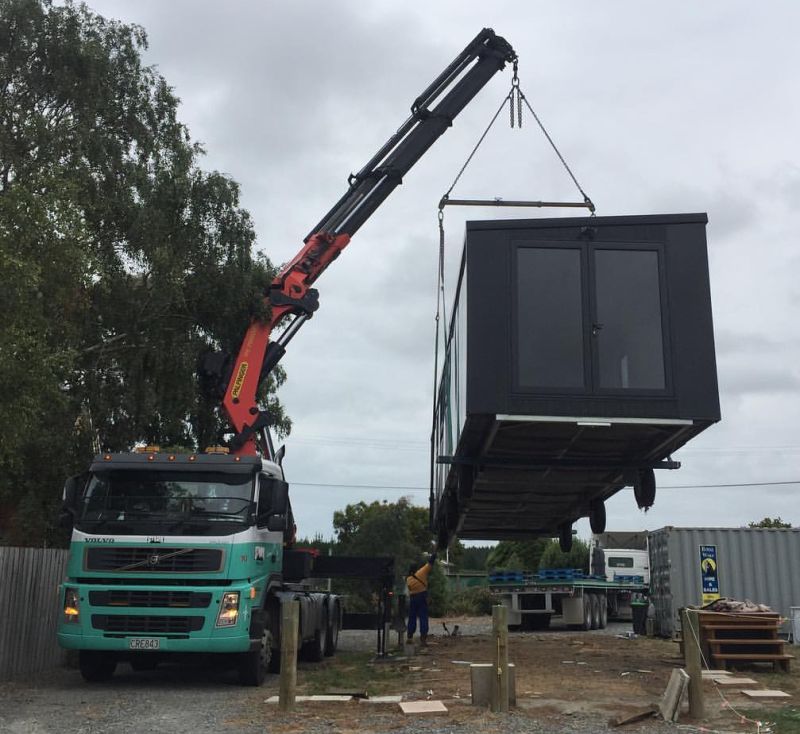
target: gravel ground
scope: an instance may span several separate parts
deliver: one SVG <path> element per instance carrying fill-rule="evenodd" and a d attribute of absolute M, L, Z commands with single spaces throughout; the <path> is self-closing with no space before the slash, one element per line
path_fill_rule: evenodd
<path fill-rule="evenodd" d="M 546 701 L 520 702 L 517 709 L 503 716 L 470 707 L 466 701 L 447 700 L 448 717 L 411 719 L 404 717 L 395 707 L 370 704 L 301 704 L 293 714 L 282 715 L 275 706 L 264 704 L 266 698 L 277 693 L 278 678 L 272 675 L 261 689 L 239 687 L 234 670 L 223 671 L 210 661 L 179 665 L 165 665 L 152 672 L 135 672 L 126 664 L 121 664 L 110 684 L 86 685 L 76 669 L 57 669 L 27 680 L 0 684 L 0 733 L 5 734 L 119 734 L 131 732 L 149 732 L 177 734 L 201 734 L 231 731 L 246 734 L 273 734 L 380 732 L 399 734 L 482 734 L 489 732 L 569 734 L 620 731 L 608 728 L 602 717 L 581 710 L 580 700 L 575 702 L 574 710 L 549 710 Z M 376 633 L 347 631 L 340 635 L 340 651 L 374 650 Z M 491 619 L 459 620 L 460 631 L 465 637 L 489 635 Z M 675 729 L 654 722 L 644 727 L 627 726 L 625 732 L 657 732 Z M 606 630 L 605 634 L 631 629 L 629 624 Z M 432 624 L 432 632 L 442 633 L 441 622 Z"/>

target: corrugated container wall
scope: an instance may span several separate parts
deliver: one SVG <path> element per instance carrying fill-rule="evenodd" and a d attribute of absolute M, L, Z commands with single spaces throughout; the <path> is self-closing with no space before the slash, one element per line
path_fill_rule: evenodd
<path fill-rule="evenodd" d="M 715 545 L 720 596 L 766 604 L 789 620 L 790 607 L 800 605 L 800 529 L 728 528 L 684 528 L 666 527 L 649 533 L 649 545 L 652 598 L 656 613 L 656 630 L 660 635 L 671 636 L 678 627 L 678 610 L 688 605 L 700 605 L 702 596 L 700 545 Z M 782 627 L 782 631 L 789 632 L 788 620 Z"/>

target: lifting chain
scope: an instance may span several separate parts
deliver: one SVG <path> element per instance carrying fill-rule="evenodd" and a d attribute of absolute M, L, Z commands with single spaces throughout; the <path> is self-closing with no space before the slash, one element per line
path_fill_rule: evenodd
<path fill-rule="evenodd" d="M 510 126 L 513 130 L 515 126 L 515 105 L 517 112 L 517 127 L 522 128 L 522 104 L 518 73 L 518 61 L 516 58 L 513 63 L 513 70 L 512 85 L 508 95 L 510 118 Z"/>

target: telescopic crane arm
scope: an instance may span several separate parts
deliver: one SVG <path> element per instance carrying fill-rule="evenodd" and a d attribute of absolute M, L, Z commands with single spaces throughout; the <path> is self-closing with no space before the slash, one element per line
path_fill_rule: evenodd
<path fill-rule="evenodd" d="M 267 428 L 269 415 L 258 407 L 257 396 L 259 387 L 283 356 L 289 342 L 318 308 L 318 291 L 310 286 L 347 245 L 352 237 L 397 186 L 402 183 L 402 178 L 452 123 L 455 118 L 497 72 L 517 57 L 509 43 L 489 29 L 484 29 L 426 89 L 413 103 L 410 116 L 359 172 L 350 176 L 348 190 L 307 236 L 300 251 L 277 275 L 265 296 L 270 312 L 269 321 L 253 320 L 248 329 L 234 362 L 213 354 L 203 366 L 204 377 L 214 379 L 220 394 L 224 388 L 223 408 L 235 433 L 231 446 L 235 454 L 254 454 L 259 451 L 268 458 L 274 458 Z M 275 340 L 271 340 L 272 331 L 286 322 L 285 328 Z"/>

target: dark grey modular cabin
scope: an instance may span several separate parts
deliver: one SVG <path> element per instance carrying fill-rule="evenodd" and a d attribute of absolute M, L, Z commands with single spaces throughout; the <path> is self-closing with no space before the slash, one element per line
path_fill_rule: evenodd
<path fill-rule="evenodd" d="M 625 486 L 632 486 L 639 507 L 652 506 L 655 494 L 654 468 L 677 468 L 670 454 L 720 418 L 704 214 L 663 215 L 483 221 L 469 222 L 437 400 L 433 436 L 432 521 L 442 543 L 456 535 L 468 539 L 524 539 L 540 535 L 559 536 L 568 548 L 573 521 L 587 515 L 596 533 L 606 525 L 604 501 Z"/>

